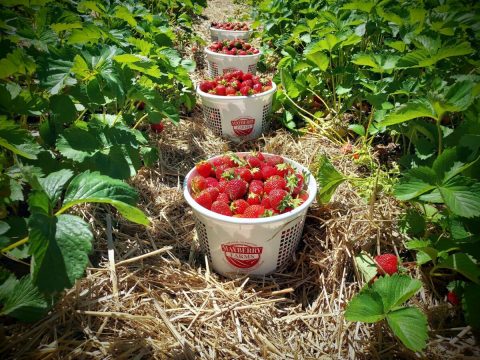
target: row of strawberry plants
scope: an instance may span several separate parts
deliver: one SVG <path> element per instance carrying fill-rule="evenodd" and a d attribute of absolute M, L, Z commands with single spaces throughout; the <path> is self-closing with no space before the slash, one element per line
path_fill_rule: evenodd
<path fill-rule="evenodd" d="M 443 299 L 448 290 L 449 299 L 458 299 L 468 323 L 475 328 L 480 328 L 480 319 L 474 305 L 480 300 L 480 230 L 478 226 L 480 215 L 480 175 L 478 161 L 480 154 L 480 119 L 479 29 L 480 5 L 464 1 L 412 1 L 406 7 L 404 2 L 348 1 L 301 2 L 288 0 L 264 0 L 254 9 L 258 25 L 262 24 L 263 52 L 279 60 L 277 82 L 282 84 L 277 94 L 277 109 L 282 109 L 282 123 L 292 130 L 302 129 L 303 124 L 326 131 L 328 135 L 340 141 L 354 140 L 360 152 L 354 154 L 357 162 L 370 168 L 374 174 L 368 178 L 351 178 L 339 173 L 325 156 L 318 159 L 316 174 L 321 187 L 318 197 L 320 203 L 328 202 L 339 184 L 349 180 L 359 189 L 370 189 L 362 192 L 372 204 L 379 189 L 403 202 L 406 211 L 399 223 L 408 249 L 413 251 L 417 265 L 422 268 L 434 293 Z M 418 283 L 397 279 L 383 280 L 380 285 L 367 285 L 353 301 L 347 315 L 350 320 L 372 322 L 386 319 L 395 334 L 412 350 L 419 351 L 426 346 L 426 324 L 423 315 L 417 311 L 403 310 L 392 315 L 389 311 L 397 307 L 419 289 Z M 399 143 L 404 154 L 397 160 L 404 176 L 398 177 L 392 162 L 382 165 L 374 160 L 371 146 L 385 139 Z M 364 280 L 369 283 L 375 273 L 375 262 L 361 256 L 356 265 L 366 270 Z M 417 325 L 407 329 L 399 325 L 403 320 Z M 397 299 L 391 299 L 385 289 L 402 295 Z M 344 148 L 345 154 L 353 151 Z"/>
<path fill-rule="evenodd" d="M 0 246 L 2 253 L 0 272 L 0 315 L 9 315 L 25 321 L 33 321 L 44 315 L 65 289 L 69 288 L 83 275 L 92 246 L 93 235 L 85 219 L 67 213 L 73 206 L 83 203 L 110 204 L 128 220 L 147 226 L 149 220 L 136 206 L 138 195 L 134 189 L 125 183 L 141 166 L 154 164 L 158 155 L 156 148 L 149 145 L 147 125 L 157 126 L 167 119 L 177 124 L 181 113 L 193 109 L 195 98 L 189 74 L 196 66 L 192 60 L 182 57 L 185 42 L 196 37 L 190 30 L 193 17 L 200 13 L 205 2 L 111 1 L 12 1 L 4 1 L 0 6 L 0 169 Z"/>

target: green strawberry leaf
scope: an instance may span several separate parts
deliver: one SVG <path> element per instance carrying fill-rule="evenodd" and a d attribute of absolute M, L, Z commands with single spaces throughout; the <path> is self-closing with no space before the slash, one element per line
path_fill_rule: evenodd
<path fill-rule="evenodd" d="M 50 200 L 52 206 L 58 201 L 61 195 L 63 189 L 65 185 L 70 179 L 73 175 L 72 171 L 67 169 L 63 169 L 56 172 L 50 173 L 47 177 L 38 179 L 40 184 L 48 196 Z"/>
<path fill-rule="evenodd" d="M 138 200 L 138 196 L 135 190 L 127 184 L 120 180 L 114 179 L 96 172 L 86 171 L 76 176 L 70 183 L 67 188 L 62 208 L 56 213 L 62 213 L 72 206 L 82 203 L 105 203 L 114 206 L 128 220 L 144 225 L 148 225 L 149 221 L 143 212 L 134 206 Z"/>
<path fill-rule="evenodd" d="M 480 313 L 478 310 L 478 304 L 480 304 L 480 285 L 476 284 L 470 284 L 465 287 L 463 295 L 462 306 L 467 321 L 469 325 L 470 325 L 475 329 L 480 329 Z"/>
<path fill-rule="evenodd" d="M 398 337 L 407 348 L 413 351 L 420 351 L 426 347 L 428 336 L 427 318 L 418 308 L 407 307 L 391 312 L 387 315 L 387 321 L 394 334 Z"/>
<path fill-rule="evenodd" d="M 29 225 L 29 230 L 30 252 L 33 257 L 32 280 L 42 292 L 49 293 L 54 293 L 73 286 L 76 280 L 80 278 L 83 274 L 88 262 L 88 255 L 92 248 L 93 235 L 90 230 L 88 224 L 80 218 L 72 215 L 49 216 L 44 214 L 36 213 L 30 216 Z"/>
<path fill-rule="evenodd" d="M 380 277 L 372 286 L 372 290 L 379 294 L 382 300 L 385 313 L 401 305 L 421 289 L 421 282 L 408 276 L 404 275 L 395 274 L 393 275 Z"/>
<path fill-rule="evenodd" d="M 0 301 L 3 305 L 0 311 L 0 315 L 9 315 L 25 322 L 32 322 L 37 320 L 45 314 L 49 307 L 48 303 L 44 297 L 35 286 L 32 282 L 30 277 L 26 276 L 17 281 L 14 275 L 5 270 L 0 268 Z"/>
<path fill-rule="evenodd" d="M 317 201 L 321 204 L 325 204 L 329 202 L 338 186 L 347 180 L 342 174 L 338 172 L 334 166 L 331 163 L 327 156 L 323 155 L 318 157 L 315 165 L 316 169 L 315 176 L 319 186 L 319 190 L 317 193 Z"/>
<path fill-rule="evenodd" d="M 377 265 L 372 257 L 367 253 L 367 252 L 363 251 L 354 258 L 356 266 L 362 275 L 365 282 L 367 283 L 375 277 L 377 273 Z"/>
<path fill-rule="evenodd" d="M 349 321 L 360 321 L 370 323 L 377 322 L 385 318 L 385 313 L 382 300 L 379 294 L 369 288 L 364 288 L 361 292 L 351 299 L 347 306 L 345 313 L 345 319 Z"/>
<path fill-rule="evenodd" d="M 467 178 L 460 176 L 456 176 L 443 183 L 439 188 L 440 193 L 445 203 L 452 212 L 457 215 L 468 218 L 476 217 L 480 216 L 480 183 L 476 182 L 474 183 Z"/>
<path fill-rule="evenodd" d="M 479 265 L 470 258 L 467 254 L 463 253 L 457 253 L 449 255 L 444 261 L 438 263 L 431 271 L 433 273 L 438 269 L 450 269 L 456 271 L 472 281 L 477 284 L 480 284 L 480 269 Z"/>
<path fill-rule="evenodd" d="M 433 170 L 427 167 L 418 167 L 410 170 L 401 180 L 394 188 L 394 194 L 397 199 L 404 201 L 410 200 L 415 198 L 431 190 L 435 189 L 435 184 L 437 176 Z"/>
<path fill-rule="evenodd" d="M 416 99 L 409 102 L 398 108 L 393 112 L 387 115 L 380 123 L 381 126 L 389 126 L 401 123 L 418 118 L 425 117 L 433 118 L 438 120 L 438 116 L 434 109 L 430 103 L 427 99 L 421 98 L 423 99 Z"/>

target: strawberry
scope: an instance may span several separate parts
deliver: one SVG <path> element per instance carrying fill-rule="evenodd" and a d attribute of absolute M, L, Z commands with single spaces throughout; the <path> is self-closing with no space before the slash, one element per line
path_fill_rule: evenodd
<path fill-rule="evenodd" d="M 261 201 L 261 205 L 264 206 L 265 209 L 272 209 L 272 207 L 268 196 L 265 196 Z"/>
<path fill-rule="evenodd" d="M 304 178 L 302 174 L 295 173 L 295 174 L 288 175 L 286 179 L 287 181 L 287 188 L 291 191 L 293 195 L 296 195 L 302 190 L 304 182 Z"/>
<path fill-rule="evenodd" d="M 207 187 L 206 189 L 201 192 L 208 192 L 210 194 L 212 201 L 212 202 L 216 200 L 218 198 L 219 192 L 218 188 L 216 187 Z"/>
<path fill-rule="evenodd" d="M 250 206 L 248 202 L 242 199 L 237 199 L 232 202 L 230 206 L 231 209 L 234 214 L 243 214 L 246 208 L 247 208 Z"/>
<path fill-rule="evenodd" d="M 396 255 L 386 253 L 388 254 L 377 255 L 374 259 L 378 266 L 377 271 L 379 274 L 384 275 L 385 273 L 391 275 L 397 272 L 398 270 L 398 259 Z"/>
<path fill-rule="evenodd" d="M 207 183 L 204 177 L 200 175 L 197 175 L 193 177 L 190 182 L 190 186 L 194 194 L 195 193 L 199 193 L 207 187 Z"/>
<path fill-rule="evenodd" d="M 277 167 L 275 166 L 282 163 L 284 163 L 284 159 L 281 156 L 277 155 L 270 155 L 266 160 L 267 165 L 269 165 L 273 167 Z"/>
<path fill-rule="evenodd" d="M 227 216 L 232 216 L 232 213 L 228 203 L 221 201 L 217 201 L 214 201 L 211 206 L 211 211 Z"/>
<path fill-rule="evenodd" d="M 251 88 L 248 86 L 242 86 L 239 91 L 240 91 L 241 95 L 244 96 L 248 96 L 250 93 Z"/>
<path fill-rule="evenodd" d="M 234 171 L 235 175 L 238 176 L 248 183 L 250 183 L 251 182 L 253 177 L 251 171 L 248 169 L 244 167 L 237 167 L 239 168 L 235 168 Z"/>
<path fill-rule="evenodd" d="M 199 86 L 200 90 L 204 92 L 208 92 L 213 89 L 212 83 L 209 81 L 202 81 Z"/>
<path fill-rule="evenodd" d="M 251 205 L 243 212 L 244 217 L 249 218 L 257 218 L 261 217 L 264 213 L 265 212 L 265 208 L 263 206 L 259 205 Z"/>
<path fill-rule="evenodd" d="M 251 168 L 260 168 L 261 166 L 261 162 L 259 158 L 251 154 L 247 154 L 249 155 L 246 155 L 245 159 Z"/>
<path fill-rule="evenodd" d="M 261 199 L 260 195 L 250 192 L 248 195 L 247 200 L 248 204 L 253 205 L 257 205 L 261 203 Z"/>
<path fill-rule="evenodd" d="M 244 180 L 240 179 L 233 179 L 228 182 L 226 188 L 226 192 L 231 200 L 234 200 L 242 198 L 246 193 L 247 191 L 247 184 Z"/>
<path fill-rule="evenodd" d="M 157 133 L 161 133 L 164 129 L 164 124 L 161 122 L 157 124 L 150 124 L 151 129 L 155 132 Z"/>
<path fill-rule="evenodd" d="M 454 306 L 456 306 L 460 304 L 460 300 L 458 296 L 455 292 L 451 291 L 450 290 L 447 294 L 447 298 L 448 302 Z"/>
<path fill-rule="evenodd" d="M 309 196 L 308 192 L 304 190 L 301 190 L 297 195 L 296 199 L 300 200 L 299 204 L 297 205 L 299 206 L 304 203 L 304 202 L 308 200 Z"/>
<path fill-rule="evenodd" d="M 212 203 L 212 198 L 210 194 L 207 190 L 202 190 L 198 195 L 194 197 L 194 200 L 199 204 L 205 208 L 210 209 L 211 209 Z"/>
<path fill-rule="evenodd" d="M 249 191 L 258 195 L 262 195 L 264 191 L 264 185 L 262 181 L 258 180 L 252 180 L 250 183 L 249 187 Z"/>
<path fill-rule="evenodd" d="M 261 93 L 262 91 L 262 85 L 260 84 L 254 84 L 252 88 L 254 93 L 257 94 L 257 93 Z"/>
<path fill-rule="evenodd" d="M 217 197 L 216 200 L 217 201 L 221 201 L 227 203 L 229 203 L 230 200 L 228 194 L 227 194 L 224 192 L 220 192 Z"/>
<path fill-rule="evenodd" d="M 282 211 L 286 208 L 290 206 L 291 199 L 292 199 L 288 192 L 282 189 L 273 189 L 268 195 L 272 209 L 280 211 Z"/>
<path fill-rule="evenodd" d="M 223 174 L 229 167 L 225 164 L 221 163 L 223 164 L 217 166 L 215 170 L 215 177 L 218 179 L 216 180 L 221 180 L 223 178 Z"/>
<path fill-rule="evenodd" d="M 282 177 L 278 175 L 274 175 L 264 182 L 264 190 L 266 194 L 270 194 L 271 191 L 275 189 L 280 189 L 285 190 L 287 186 L 287 181 Z"/>
<path fill-rule="evenodd" d="M 212 177 L 209 177 L 205 178 L 207 184 L 207 188 L 213 187 L 217 188 L 219 184 L 218 180 L 216 178 Z"/>
<path fill-rule="evenodd" d="M 226 87 L 224 85 L 220 84 L 216 86 L 215 91 L 217 95 L 224 96 L 226 95 Z"/>
<path fill-rule="evenodd" d="M 277 175 L 282 176 L 280 177 L 285 177 L 289 174 L 293 172 L 292 166 L 286 163 L 280 163 L 275 166 L 276 171 Z"/>
<path fill-rule="evenodd" d="M 226 87 L 226 88 L 225 92 L 227 96 L 232 95 L 236 95 L 236 89 L 234 87 L 230 86 Z"/>
<path fill-rule="evenodd" d="M 276 170 L 273 166 L 267 165 L 266 165 L 262 167 L 260 171 L 261 171 L 263 179 L 266 180 L 271 177 L 271 176 L 276 175 Z"/>
<path fill-rule="evenodd" d="M 206 178 L 210 176 L 212 172 L 212 166 L 209 162 L 205 161 L 200 161 L 195 165 L 196 171 L 197 169 L 198 174 Z"/>

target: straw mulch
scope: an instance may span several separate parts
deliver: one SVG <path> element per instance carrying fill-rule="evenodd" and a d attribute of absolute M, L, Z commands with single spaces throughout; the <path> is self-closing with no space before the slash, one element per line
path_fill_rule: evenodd
<path fill-rule="evenodd" d="M 282 130 L 273 131 L 255 142 L 234 145 L 216 137 L 204 127 L 200 109 L 196 108 L 191 117 L 185 118 L 178 127 L 168 124 L 163 134 L 151 136 L 161 153 L 157 167 L 142 170 L 132 181 L 141 196 L 139 205 L 151 219 L 151 227 L 137 226 L 118 216 L 110 208 L 86 206 L 77 209 L 91 224 L 96 236 L 95 250 L 85 278 L 65 294 L 48 317 L 34 325 L 4 324 L 0 349 L 1 358 L 34 359 L 244 359 L 418 358 L 393 339 L 385 326 L 346 322 L 342 314 L 347 302 L 363 286 L 351 258 L 363 249 L 372 254 L 388 250 L 402 252 L 403 246 L 395 222 L 402 210 L 392 198 L 379 193 L 372 207 L 348 184 L 342 185 L 328 207 L 311 206 L 300 246 L 290 266 L 284 272 L 261 278 L 240 277 L 232 280 L 216 275 L 204 260 L 194 228 L 194 218 L 182 194 L 182 183 L 185 175 L 198 160 L 229 150 L 237 151 L 256 150 L 285 155 L 309 167 L 320 152 L 331 155 L 337 168 L 348 174 L 358 174 L 359 170 L 349 157 L 340 154 L 340 145 L 311 133 L 297 138 Z M 455 318 L 451 307 L 439 302 L 426 288 L 411 301 L 428 313 L 432 330 L 425 357 L 431 359 L 459 358 L 480 356 L 470 331 L 454 326 Z M 222 18 L 231 4 L 218 0 L 210 2 L 206 14 L 209 19 Z M 417 270 L 412 270 L 412 276 L 421 277 Z"/>

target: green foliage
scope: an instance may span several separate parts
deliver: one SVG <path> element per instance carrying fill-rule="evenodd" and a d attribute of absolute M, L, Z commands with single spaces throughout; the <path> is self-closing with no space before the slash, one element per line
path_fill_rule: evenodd
<path fill-rule="evenodd" d="M 398 337 L 406 347 L 414 351 L 420 351 L 425 348 L 428 337 L 427 318 L 419 309 L 412 307 L 401 307 L 404 303 L 420 290 L 421 286 L 420 281 L 412 279 L 409 276 L 395 274 L 392 276 L 381 277 L 371 285 L 364 287 L 349 303 L 345 312 L 345 318 L 350 321 L 358 321 L 371 323 L 380 321 L 386 319 L 394 335 Z"/>
<path fill-rule="evenodd" d="M 138 198 L 137 192 L 123 181 L 133 177 L 142 166 L 154 165 L 158 158 L 158 149 L 150 146 L 144 124 L 168 120 L 178 124 L 180 114 L 193 108 L 195 101 L 193 86 L 188 74 L 196 68 L 193 61 L 182 56 L 186 42 L 198 38 L 192 33 L 191 16 L 199 15 L 207 2 L 173 1 L 148 1 L 114 2 L 101 1 L 53 2 L 5 2 L 0 5 L 1 50 L 0 55 L 0 249 L 12 259 L 22 259 L 30 265 L 30 275 L 19 278 L 7 269 L 0 269 L 0 313 L 26 321 L 34 321 L 43 316 L 60 294 L 83 276 L 92 248 L 93 234 L 86 220 L 66 212 L 78 204 L 93 203 L 112 205 L 125 219 L 147 226 L 150 221 L 136 205 Z"/>

